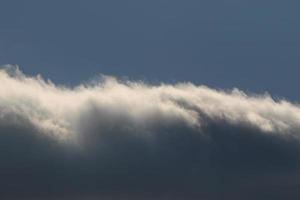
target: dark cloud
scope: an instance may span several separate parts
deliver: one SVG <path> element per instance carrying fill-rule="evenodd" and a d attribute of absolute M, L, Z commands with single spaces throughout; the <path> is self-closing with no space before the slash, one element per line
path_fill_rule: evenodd
<path fill-rule="evenodd" d="M 58 87 L 39 78 L 27 77 L 19 72 L 8 74 L 6 70 L 2 70 L 0 76 L 3 85 L 0 86 L 0 199 L 7 199 L 166 199 L 206 199 L 210 200 L 229 199 L 298 199 L 300 157 L 298 107 L 285 101 L 274 101 L 268 96 L 251 97 L 237 90 L 228 93 L 188 84 L 169 86 L 148 86 L 141 83 L 122 83 L 115 80 L 106 80 L 94 86 L 83 86 L 73 89 Z"/>

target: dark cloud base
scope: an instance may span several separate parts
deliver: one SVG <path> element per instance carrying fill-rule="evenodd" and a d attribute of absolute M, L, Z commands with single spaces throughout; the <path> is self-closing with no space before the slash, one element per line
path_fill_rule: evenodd
<path fill-rule="evenodd" d="M 0 151 L 1 165 L 0 195 L 1 199 L 138 199 L 278 199 L 299 199 L 300 195 L 297 191 L 300 185 L 299 173 L 300 161 L 299 157 L 300 153 L 299 142 L 274 135 L 267 135 L 254 128 L 243 126 L 233 126 L 223 122 L 213 122 L 207 119 L 208 125 L 201 132 L 185 127 L 157 127 L 154 134 L 150 139 L 124 132 L 107 132 L 103 134 L 97 134 L 93 131 L 93 141 L 87 140 L 85 145 L 89 147 L 83 151 L 79 151 L 68 145 L 63 145 L 52 139 L 36 132 L 30 127 L 14 127 L 1 124 L 1 140 Z"/>

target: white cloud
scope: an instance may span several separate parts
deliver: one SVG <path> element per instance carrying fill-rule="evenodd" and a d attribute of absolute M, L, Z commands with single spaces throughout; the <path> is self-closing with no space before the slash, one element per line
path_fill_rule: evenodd
<path fill-rule="evenodd" d="M 148 85 L 141 82 L 120 81 L 113 77 L 104 77 L 100 80 L 90 85 L 80 85 L 74 88 L 69 88 L 55 85 L 50 81 L 45 81 L 41 76 L 31 77 L 25 75 L 15 66 L 6 65 L 0 71 L 0 119 L 3 124 L 7 123 L 21 126 L 22 119 L 28 122 L 42 133 L 54 136 L 61 139 L 71 138 L 86 132 L 90 126 L 101 125 L 99 132 L 104 132 L 112 128 L 118 128 L 133 132 L 146 133 L 159 126 L 174 126 L 178 124 L 197 130 L 206 125 L 205 116 L 214 121 L 222 120 L 234 125 L 252 126 L 266 133 L 275 133 L 298 137 L 297 133 L 300 128 L 300 107 L 284 100 L 275 101 L 268 95 L 249 96 L 237 89 L 230 91 L 215 90 L 204 86 L 197 86 L 191 83 L 180 83 L 173 85 L 166 84 L 154 85 Z"/>

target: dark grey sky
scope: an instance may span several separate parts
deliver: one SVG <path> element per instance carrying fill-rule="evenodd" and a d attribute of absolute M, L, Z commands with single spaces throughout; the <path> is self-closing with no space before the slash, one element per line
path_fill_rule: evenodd
<path fill-rule="evenodd" d="M 300 101 L 300 96 L 295 88 L 299 85 L 300 41 L 299 35 L 300 31 L 300 1 L 294 0 L 283 1 L 279 0 L 268 1 L 260 0 L 187 0 L 183 1 L 173 0 L 153 0 L 149 1 L 139 0 L 125 0 L 45 1 L 24 1 L 0 0 L 0 64 L 18 64 L 25 73 L 32 74 L 40 73 L 56 82 L 70 84 L 75 84 L 92 77 L 100 73 L 158 82 L 191 81 L 197 84 L 206 84 L 213 87 L 224 88 L 238 87 L 244 90 L 256 92 L 268 91 L 275 95 L 286 97 L 294 101 Z"/>

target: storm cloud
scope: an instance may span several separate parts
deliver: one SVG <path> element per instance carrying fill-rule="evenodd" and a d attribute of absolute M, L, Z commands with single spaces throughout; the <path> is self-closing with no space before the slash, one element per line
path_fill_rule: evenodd
<path fill-rule="evenodd" d="M 300 132 L 300 106 L 282 99 L 274 99 L 269 95 L 247 94 L 240 90 L 219 90 L 187 83 L 150 85 L 140 81 L 121 80 L 108 76 L 101 76 L 93 81 L 72 88 L 55 84 L 39 76 L 26 76 L 16 66 L 6 65 L 0 69 L 0 198 L 5 199 L 170 199 L 294 199 L 300 198 L 297 189 L 300 185 Z"/>

